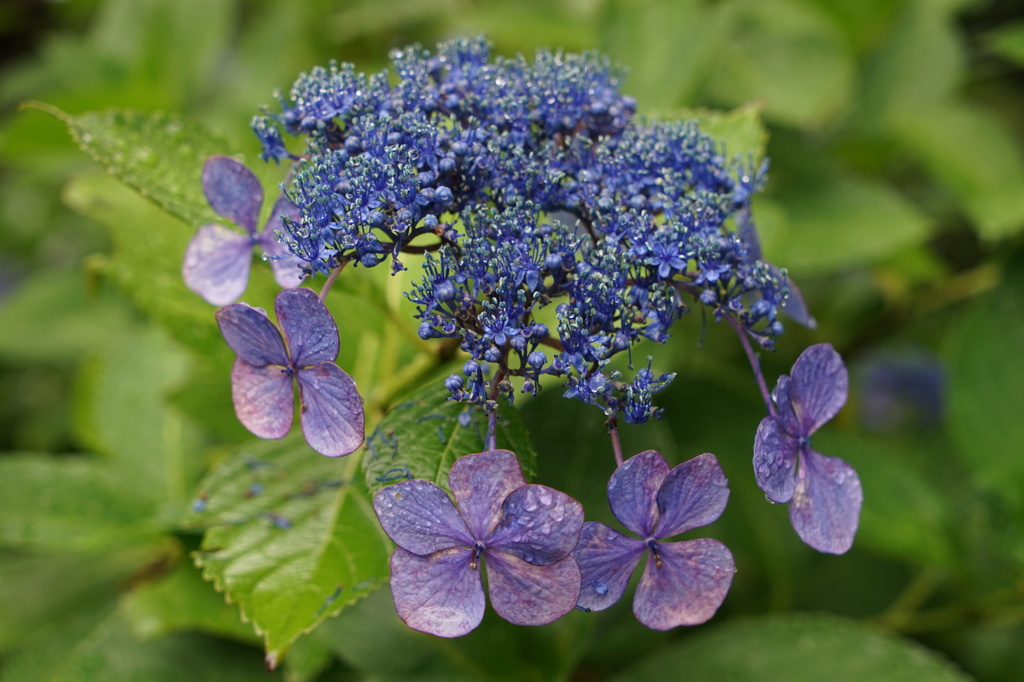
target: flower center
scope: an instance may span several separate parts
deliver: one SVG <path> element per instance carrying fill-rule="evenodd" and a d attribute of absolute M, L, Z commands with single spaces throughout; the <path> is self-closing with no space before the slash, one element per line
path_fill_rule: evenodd
<path fill-rule="evenodd" d="M 647 538 L 646 544 L 648 548 L 651 552 L 653 559 L 657 568 L 662 568 L 663 565 L 660 556 L 658 552 L 658 544 L 655 538 Z"/>
<path fill-rule="evenodd" d="M 479 542 L 476 542 L 473 548 L 473 552 L 470 564 L 470 569 L 477 569 L 479 564 L 479 560 L 481 555 L 485 548 L 483 544 Z"/>

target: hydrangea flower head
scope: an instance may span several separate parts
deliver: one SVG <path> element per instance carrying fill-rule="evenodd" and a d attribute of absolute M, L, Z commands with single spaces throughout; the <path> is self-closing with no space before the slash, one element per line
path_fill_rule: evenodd
<path fill-rule="evenodd" d="M 283 217 L 298 219 L 298 210 L 284 195 L 278 199 L 264 229 L 257 233 L 257 225 L 264 196 L 259 180 L 246 166 L 228 156 L 212 156 L 205 163 L 202 174 L 203 192 L 214 211 L 244 229 L 245 235 L 218 224 L 207 224 L 200 228 L 187 247 L 182 272 L 186 285 L 213 305 L 225 305 L 236 301 L 246 289 L 254 246 L 260 248 L 268 255 L 277 283 L 284 288 L 297 287 L 305 276 L 285 246 L 276 241 L 274 231 L 284 229 Z"/>
<path fill-rule="evenodd" d="M 384 530 L 398 546 L 391 557 L 391 586 L 396 610 L 404 622 L 413 629 L 444 637 L 459 637 L 472 631 L 481 621 L 486 606 L 480 570 L 486 561 L 491 605 L 503 619 L 518 625 L 542 625 L 554 621 L 574 608 L 580 588 L 580 569 L 570 554 L 577 543 L 583 522 L 582 505 L 570 496 L 542 485 L 527 484 L 514 453 L 504 450 L 492 450 L 459 458 L 450 469 L 449 482 L 456 504 L 435 484 L 418 478 L 384 488 L 374 498 L 374 509 Z"/>
<path fill-rule="evenodd" d="M 613 513 L 624 526 L 642 539 L 631 538 L 599 522 L 585 522 L 577 547 L 573 553 L 583 574 L 578 607 L 594 612 L 608 608 L 622 596 L 632 572 L 645 554 L 650 554 L 634 598 L 633 611 L 639 621 L 649 628 L 660 630 L 703 623 L 712 617 L 728 592 L 734 572 L 734 562 L 730 550 L 713 538 L 664 543 L 666 538 L 712 523 L 723 513 L 729 494 L 726 478 L 714 454 L 703 454 L 671 469 L 662 455 L 654 450 L 635 455 L 619 466 L 608 483 L 608 497 Z"/>
<path fill-rule="evenodd" d="M 848 374 L 842 359 L 829 343 L 808 347 L 796 361 L 789 376 L 781 375 L 772 396 L 777 406 L 777 413 L 762 420 L 755 439 L 753 463 L 758 484 L 771 502 L 790 504 L 789 512 L 793 527 L 805 543 L 821 552 L 843 554 L 851 547 L 858 524 L 863 495 L 859 479 L 853 468 L 843 460 L 818 453 L 810 447 L 810 436 L 834 416 L 846 402 L 848 389 Z"/>
<path fill-rule="evenodd" d="M 269 439 L 283 438 L 291 429 L 294 409 L 293 379 L 298 386 L 301 404 L 301 423 L 304 436 L 314 450 L 326 456 L 343 456 L 355 451 L 362 443 L 364 435 L 364 416 L 362 402 L 353 380 L 334 363 L 340 349 L 337 327 L 324 304 L 310 288 L 284 289 L 276 298 L 275 311 L 284 334 L 272 323 L 263 311 L 243 303 L 229 305 L 217 311 L 217 322 L 227 343 L 238 356 L 232 370 L 232 394 L 236 414 L 243 425 L 256 436 Z"/>

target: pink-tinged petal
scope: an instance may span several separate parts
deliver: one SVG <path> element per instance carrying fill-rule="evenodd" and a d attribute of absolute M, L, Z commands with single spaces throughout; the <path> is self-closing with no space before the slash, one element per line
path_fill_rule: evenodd
<path fill-rule="evenodd" d="M 718 461 L 713 454 L 705 453 L 673 468 L 664 481 L 657 495 L 660 517 L 657 523 L 655 537 L 659 539 L 667 538 L 695 528 L 707 525 L 718 519 L 724 510 L 729 496 L 728 482 Z"/>
<path fill-rule="evenodd" d="M 393 552 L 390 563 L 391 571 L 390 581 L 394 603 L 399 616 L 409 627 L 422 632 L 448 638 L 463 636 L 477 627 L 482 620 L 486 603 L 479 568 L 470 568 L 472 551 L 464 548 L 453 548 L 422 557 L 399 547 Z"/>
<path fill-rule="evenodd" d="M 646 549 L 644 542 L 624 535 L 599 522 L 586 522 L 583 527 L 579 542 L 573 554 L 581 570 L 581 590 L 577 605 L 589 611 L 600 611 L 609 607 L 620 599 L 636 566 Z"/>
<path fill-rule="evenodd" d="M 790 399 L 789 389 L 791 384 L 790 376 L 786 375 L 781 375 L 778 379 L 776 386 L 772 393 L 772 397 L 777 407 L 777 417 L 783 430 L 795 437 L 799 437 L 801 433 L 801 426 L 793 405 Z"/>
<path fill-rule="evenodd" d="M 770 501 L 777 503 L 788 503 L 793 495 L 796 484 L 795 472 L 798 460 L 799 442 L 783 430 L 779 418 L 767 417 L 760 423 L 755 439 L 753 461 L 753 465 L 758 486 L 763 490 Z"/>
<path fill-rule="evenodd" d="M 661 566 L 653 556 L 649 557 L 634 599 L 633 611 L 638 620 L 650 629 L 665 630 L 684 625 L 697 625 L 710 619 L 722 603 L 730 587 L 735 570 L 732 554 L 721 542 L 710 538 L 689 541 L 659 544 L 657 549 Z"/>
<path fill-rule="evenodd" d="M 187 287 L 198 294 L 209 303 L 220 306 L 235 302 L 246 290 L 252 258 L 252 239 L 220 225 L 213 224 L 202 226 L 187 246 L 182 268 L 182 275 Z"/>
<path fill-rule="evenodd" d="M 861 483 L 854 469 L 842 459 L 826 456 L 805 447 L 802 453 L 797 479 L 797 483 L 789 509 L 791 522 L 799 537 L 809 546 L 821 552 L 841 555 L 851 548 L 859 522 L 859 516 L 863 498 Z"/>
<path fill-rule="evenodd" d="M 841 357 L 830 344 L 817 344 L 806 349 L 797 360 L 793 367 L 789 389 L 789 398 L 800 424 L 800 432 L 790 432 L 794 435 L 809 436 L 838 413 L 847 400 L 848 388 L 848 373 Z"/>
<path fill-rule="evenodd" d="M 296 374 L 300 391 L 301 407 L 300 416 L 303 434 L 309 445 L 320 454 L 333 457 L 347 455 L 359 448 L 364 440 L 364 413 L 362 400 L 352 379 L 334 363 L 324 362 L 315 366 L 301 369 Z"/>
<path fill-rule="evenodd" d="M 211 156 L 204 165 L 202 173 L 202 183 L 205 196 L 213 209 L 219 214 L 231 220 L 244 229 L 251 235 L 255 235 L 259 214 L 263 199 L 263 191 L 258 179 L 245 165 L 230 157 L 224 156 Z"/>
<path fill-rule="evenodd" d="M 657 493 L 670 470 L 668 464 L 660 453 L 652 450 L 635 455 L 619 466 L 610 478 L 607 489 L 609 502 L 614 515 L 629 530 L 642 537 L 652 536 L 658 513 L 656 502 Z"/>
<path fill-rule="evenodd" d="M 267 256 L 275 277 L 275 281 L 283 288 L 296 288 L 305 280 L 306 274 L 300 267 L 301 261 L 292 254 L 286 246 L 275 238 L 275 232 L 286 230 L 281 217 L 287 216 L 298 223 L 301 217 L 298 210 L 287 197 L 281 196 L 275 203 L 273 210 L 265 228 L 257 236 L 257 241 L 264 250 Z"/>
<path fill-rule="evenodd" d="M 336 360 L 339 350 L 339 336 L 337 327 L 331 315 L 314 290 L 307 288 L 281 290 L 275 300 L 275 310 L 289 348 L 290 355 L 296 367 L 305 367 Z"/>
<path fill-rule="evenodd" d="M 488 537 L 496 526 L 502 513 L 502 504 L 511 492 L 527 484 L 516 456 L 508 450 L 493 450 L 464 456 L 454 462 L 449 473 L 449 485 L 461 513 L 475 538 L 481 540 Z"/>
<path fill-rule="evenodd" d="M 286 367 L 290 365 L 282 337 L 279 331 L 262 311 L 242 303 L 227 306 L 218 310 L 215 315 L 220 330 L 229 346 L 240 358 L 253 365 L 273 365 Z"/>
<path fill-rule="evenodd" d="M 465 524 L 448 495 L 436 485 L 427 481 L 417 479 L 385 487 L 376 494 L 373 501 L 374 510 L 383 529 L 396 544 L 412 553 L 424 556 L 438 551 L 455 547 L 472 547 L 474 543 Z"/>
<path fill-rule="evenodd" d="M 502 504 L 501 519 L 497 527 L 485 541 L 487 547 L 516 555 L 528 563 L 539 565 L 548 565 L 560 560 L 573 551 L 579 538 L 584 516 L 582 505 L 573 498 L 561 492 L 542 485 L 525 485 L 511 492 Z"/>
<path fill-rule="evenodd" d="M 570 555 L 551 565 L 539 566 L 528 563 L 514 555 L 488 549 L 485 553 L 488 575 L 488 584 L 491 604 L 497 614 L 509 622 L 519 625 L 542 625 L 550 623 L 574 609 L 580 592 L 581 576 L 579 567 Z"/>
<path fill-rule="evenodd" d="M 294 408 L 294 392 L 291 375 L 278 366 L 272 365 L 255 366 L 238 357 L 235 362 L 232 371 L 232 395 L 235 411 L 239 420 L 250 432 L 259 437 L 269 439 L 278 439 L 284 437 L 291 430 Z"/>

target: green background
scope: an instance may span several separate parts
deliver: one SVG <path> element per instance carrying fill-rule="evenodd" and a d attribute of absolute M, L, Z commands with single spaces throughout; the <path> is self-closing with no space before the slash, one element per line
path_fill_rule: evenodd
<path fill-rule="evenodd" d="M 239 0 L 21 0 L 0 6 L 0 624 L 0 680 L 357 680 L 368 679 L 1015 680 L 1024 668 L 1024 101 L 1024 14 L 1018 3 L 976 0 L 366 0 L 362 2 Z M 630 69 L 624 87 L 648 116 L 699 114 L 710 130 L 744 152 L 766 151 L 771 160 L 767 190 L 753 201 L 766 259 L 790 270 L 820 325 L 813 331 L 791 325 L 763 366 L 771 384 L 810 343 L 831 342 L 851 370 L 851 397 L 841 415 L 815 436 L 815 449 L 847 460 L 859 471 L 866 497 L 855 547 L 841 558 L 817 554 L 795 538 L 784 506 L 768 506 L 752 479 L 750 446 L 764 408 L 731 329 L 684 317 L 668 346 L 634 350 L 679 377 L 659 399 L 665 420 L 622 431 L 626 454 L 656 447 L 674 464 L 706 451 L 719 456 L 733 493 L 721 520 L 692 534 L 719 538 L 732 548 L 739 570 L 723 607 L 708 625 L 655 634 L 634 622 L 627 599 L 601 615 L 576 613 L 543 628 L 514 628 L 488 613 L 481 629 L 460 640 L 444 641 L 409 631 L 397 620 L 385 588 L 387 542 L 373 521 L 360 463 L 319 459 L 299 440 L 268 444 L 250 438 L 232 415 L 227 371 L 232 358 L 215 329 L 211 308 L 185 289 L 178 276 L 183 249 L 199 223 L 209 218 L 196 171 L 208 153 L 228 151 L 248 160 L 268 188 L 281 181 L 281 168 L 261 163 L 248 120 L 303 71 L 335 57 L 370 73 L 385 66 L 388 49 L 485 31 L 499 54 L 532 53 L 535 48 L 598 49 Z M 452 370 L 446 359 L 418 339 L 398 278 L 365 271 L 340 279 L 329 300 L 342 334 L 342 357 L 364 394 L 373 425 L 408 392 Z M 614 465 L 598 411 L 563 399 L 553 384 L 503 427 L 543 481 L 582 500 L 590 518 L 610 521 L 603 490 Z M 274 283 L 261 272 L 245 299 L 270 308 Z M 66 122 L 22 102 L 40 100 L 72 116 Z M 103 171 L 104 165 L 149 194 L 150 202 Z M 450 437 L 430 426 L 421 446 Z M 399 412 L 383 425 L 404 428 Z"/>

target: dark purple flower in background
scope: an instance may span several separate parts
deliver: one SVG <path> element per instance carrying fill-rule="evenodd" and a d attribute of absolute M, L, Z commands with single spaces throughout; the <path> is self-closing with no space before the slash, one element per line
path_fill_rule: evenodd
<path fill-rule="evenodd" d="M 398 545 L 391 557 L 391 586 L 396 610 L 404 622 L 413 629 L 443 637 L 458 637 L 468 633 L 480 624 L 486 606 L 480 569 L 486 559 L 491 605 L 500 617 L 516 625 L 544 625 L 574 609 L 580 589 L 580 570 L 570 554 L 577 543 L 583 521 L 583 509 L 578 501 L 555 489 L 527 483 L 515 455 L 502 449 L 461 457 L 452 466 L 448 479 L 456 504 L 434 483 L 417 479 L 386 487 L 374 497 L 374 509 L 386 533 Z"/>
<path fill-rule="evenodd" d="M 734 562 L 730 551 L 718 540 L 703 539 L 666 543 L 664 539 L 713 522 L 724 510 L 729 494 L 726 477 L 713 454 L 700 455 L 670 470 L 663 456 L 654 450 L 636 455 L 619 466 L 608 483 L 608 497 L 613 513 L 624 526 L 642 539 L 630 538 L 599 522 L 585 522 L 577 548 L 573 552 L 582 572 L 582 585 L 578 605 L 582 609 L 596 611 L 608 608 L 622 596 L 631 575 L 642 557 L 649 552 L 650 556 L 634 598 L 633 611 L 639 621 L 649 628 L 660 630 L 703 623 L 713 616 L 728 592 L 734 572 Z"/>
<path fill-rule="evenodd" d="M 227 306 L 217 311 L 216 318 L 221 331 L 229 346 L 238 356 L 232 370 L 232 393 L 236 415 L 246 428 L 261 438 L 276 439 L 284 437 L 291 429 L 294 410 L 293 379 L 298 385 L 301 407 L 301 423 L 304 436 L 311 447 L 322 455 L 339 456 L 350 454 L 361 445 L 364 435 L 364 418 L 362 402 L 353 380 L 334 363 L 339 351 L 339 337 L 336 324 L 324 304 L 310 288 L 281 290 L 275 301 L 275 311 L 284 336 L 262 310 L 240 303 Z"/>
<path fill-rule="evenodd" d="M 848 374 L 842 359 L 829 343 L 808 347 L 795 362 L 790 376 L 780 376 L 772 397 L 777 406 L 777 414 L 761 421 L 755 439 L 753 463 L 758 484 L 771 502 L 790 504 L 790 516 L 793 527 L 804 542 L 818 551 L 835 554 L 843 554 L 851 547 L 858 525 L 863 495 L 859 478 L 853 468 L 843 460 L 818 453 L 810 447 L 810 436 L 837 414 L 847 400 Z"/>
<path fill-rule="evenodd" d="M 278 199 L 264 229 L 258 233 L 256 229 L 264 197 L 262 188 L 257 178 L 246 166 L 228 156 L 212 156 L 205 163 L 202 174 L 203 192 L 214 211 L 243 228 L 245 235 L 218 224 L 208 224 L 201 227 L 188 245 L 183 263 L 182 272 L 186 285 L 213 305 L 225 305 L 233 302 L 241 296 L 247 285 L 254 247 L 261 248 L 267 255 L 278 284 L 284 288 L 298 287 L 305 275 L 285 246 L 275 240 L 275 231 L 284 229 L 283 216 L 299 221 L 299 211 L 284 195 Z"/>

